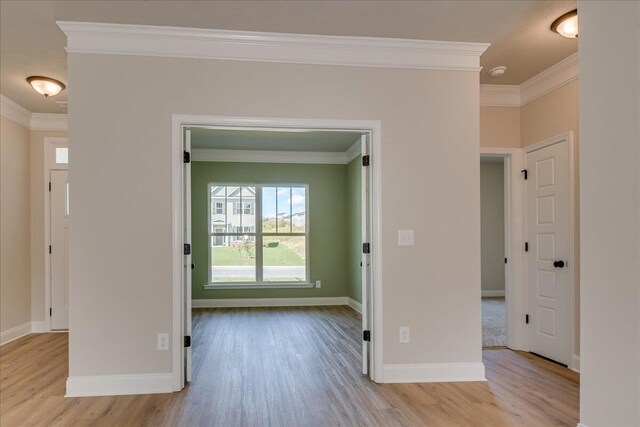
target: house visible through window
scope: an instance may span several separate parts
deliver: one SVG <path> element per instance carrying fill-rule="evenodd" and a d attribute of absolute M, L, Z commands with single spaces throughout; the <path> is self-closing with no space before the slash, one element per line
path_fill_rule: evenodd
<path fill-rule="evenodd" d="M 262 284 L 308 282 L 307 249 L 308 245 L 307 208 L 307 188 L 303 186 L 240 185 L 218 184 L 210 184 L 208 188 L 210 212 L 209 223 L 210 258 L 209 280 L 211 284 Z"/>

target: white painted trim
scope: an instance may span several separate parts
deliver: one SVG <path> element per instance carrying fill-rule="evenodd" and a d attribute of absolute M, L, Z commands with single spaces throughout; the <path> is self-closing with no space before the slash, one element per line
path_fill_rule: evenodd
<path fill-rule="evenodd" d="M 570 366 L 570 369 L 576 372 L 580 373 L 580 356 L 573 353 Z"/>
<path fill-rule="evenodd" d="M 50 207 L 50 198 L 51 194 L 48 188 L 51 170 L 68 170 L 68 165 L 58 165 L 52 162 L 52 156 L 54 156 L 55 147 L 68 146 L 68 139 L 63 137 L 45 137 L 43 147 L 43 163 L 44 167 L 43 180 L 43 195 L 44 199 L 43 203 L 44 209 L 44 234 L 42 252 L 44 259 L 44 294 L 45 298 L 43 307 L 45 328 L 42 332 L 47 332 L 51 331 L 51 317 L 48 310 L 51 306 L 51 274 L 50 255 L 48 248 L 51 243 L 50 232 L 51 228 Z"/>
<path fill-rule="evenodd" d="M 577 52 L 548 68 L 520 85 L 520 90 L 521 104 L 524 105 L 574 80 L 578 78 L 579 70 L 578 54 Z"/>
<path fill-rule="evenodd" d="M 0 94 L 0 115 L 13 121 L 31 130 L 51 130 L 66 131 L 68 127 L 68 114 L 33 113 L 24 107 L 4 95 Z"/>
<path fill-rule="evenodd" d="M 36 113 L 32 113 L 30 123 L 30 128 L 33 130 L 47 130 L 66 131 L 68 127 L 68 114 L 58 114 Z"/>
<path fill-rule="evenodd" d="M 385 383 L 409 383 L 432 382 L 456 382 L 479 381 L 486 381 L 484 364 L 480 362 L 470 362 L 468 363 L 440 363 L 418 364 L 404 364 L 384 365 L 384 376 L 383 378 Z"/>
<path fill-rule="evenodd" d="M 248 298 L 226 299 L 192 299 L 192 308 L 238 307 L 281 307 L 304 306 L 325 306 L 348 305 L 348 297 L 303 297 L 299 298 Z"/>
<path fill-rule="evenodd" d="M 347 303 L 348 307 L 349 306 L 357 312 L 361 314 L 362 314 L 362 304 L 359 302 L 349 297 Z"/>
<path fill-rule="evenodd" d="M 45 333 L 50 332 L 50 329 L 48 324 L 47 321 L 32 321 L 31 324 L 31 332 L 34 333 Z"/>
<path fill-rule="evenodd" d="M 0 94 L 0 115 L 19 124 L 24 127 L 30 128 L 31 112 L 21 105 L 12 100 L 4 95 Z"/>
<path fill-rule="evenodd" d="M 575 319 L 576 304 L 575 299 L 576 284 L 575 280 L 577 268 L 575 261 L 575 235 L 574 231 L 575 223 L 575 181 L 574 177 L 575 171 L 574 146 L 573 131 L 569 131 L 528 146 L 523 148 L 525 157 L 529 153 L 557 143 L 567 141 L 568 169 L 569 205 L 568 219 L 569 237 L 568 276 L 569 285 L 568 296 L 568 325 L 568 341 L 566 359 L 570 365 L 576 350 L 575 341 L 576 328 Z M 529 287 L 528 280 L 528 275 L 525 270 L 524 281 Z M 524 203 L 526 215 L 526 186 L 525 193 Z M 524 225 L 526 228 L 526 219 Z"/>
<path fill-rule="evenodd" d="M 516 85 L 506 85 L 480 84 L 480 105 L 483 106 L 506 107 L 521 107 L 520 87 Z"/>
<path fill-rule="evenodd" d="M 372 147 L 371 156 L 372 190 L 371 194 L 372 212 L 372 228 L 371 255 L 374 262 L 372 272 L 372 305 L 373 317 L 371 362 L 371 379 L 381 383 L 383 375 L 383 341 L 382 280 L 383 276 L 382 263 L 382 196 L 381 175 L 383 159 L 382 154 L 382 127 L 380 121 L 360 120 L 307 119 L 291 118 L 262 118 L 186 115 L 173 114 L 172 119 L 172 255 L 172 278 L 174 285 L 172 292 L 172 366 L 174 391 L 183 389 L 182 375 L 183 371 L 182 340 L 183 281 L 182 200 L 182 174 L 183 163 L 182 130 L 184 126 L 208 126 L 219 127 L 223 126 L 287 129 L 352 130 L 371 132 Z"/>
<path fill-rule="evenodd" d="M 353 143 L 346 151 L 345 153 L 346 159 L 346 165 L 362 154 L 361 152 L 362 150 L 362 143 L 360 139 L 359 139 Z"/>
<path fill-rule="evenodd" d="M 589 427 L 585 424 L 580 422 L 577 424 L 577 427 Z"/>
<path fill-rule="evenodd" d="M 3 345 L 18 339 L 27 335 L 32 332 L 32 326 L 30 321 L 25 323 L 9 329 L 0 333 L 0 345 Z"/>
<path fill-rule="evenodd" d="M 505 290 L 482 290 L 480 295 L 484 298 L 485 297 L 504 297 L 505 295 Z"/>
<path fill-rule="evenodd" d="M 149 394 L 162 393 L 169 393 L 173 391 L 172 382 L 173 377 L 171 373 L 155 373 L 151 374 L 127 375 L 76 376 L 78 377 L 68 377 L 66 383 L 66 397 L 106 396 L 119 395 Z"/>
<path fill-rule="evenodd" d="M 228 162 L 265 163 L 283 163 L 306 164 L 348 164 L 346 152 L 317 152 L 283 151 L 251 150 L 206 149 L 192 149 L 192 159 L 195 161 Z"/>
<path fill-rule="evenodd" d="M 578 78 L 579 76 L 579 69 L 578 54 L 575 53 L 545 70 L 519 85 L 500 85 L 484 84 L 480 85 L 480 106 L 486 106 L 513 107 L 521 107 L 541 97 Z"/>
<path fill-rule="evenodd" d="M 520 172 L 523 168 L 524 162 L 523 150 L 519 148 L 480 147 L 480 157 L 503 157 L 505 164 L 505 252 L 508 262 L 505 266 L 505 294 L 507 325 L 507 346 L 512 349 L 528 351 L 528 331 L 523 320 L 526 313 L 526 289 L 524 280 L 526 272 L 525 264 L 526 260 L 524 252 L 517 249 L 522 248 L 525 234 L 524 207 L 524 181 Z"/>
<path fill-rule="evenodd" d="M 109 54 L 250 61 L 395 68 L 409 68 L 466 71 L 478 72 L 480 68 L 479 58 L 490 44 L 381 38 L 334 36 L 238 31 L 161 26 L 136 25 L 56 21 L 67 37 L 67 53 Z"/>

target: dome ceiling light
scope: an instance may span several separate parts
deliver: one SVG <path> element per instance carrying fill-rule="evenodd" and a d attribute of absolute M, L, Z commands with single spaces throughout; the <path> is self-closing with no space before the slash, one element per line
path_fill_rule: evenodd
<path fill-rule="evenodd" d="M 505 73 L 507 68 L 506 66 L 499 66 L 492 68 L 489 72 L 490 76 L 494 78 L 498 78 L 502 77 Z"/>
<path fill-rule="evenodd" d="M 45 97 L 54 96 L 67 87 L 61 82 L 52 78 L 41 76 L 31 76 L 26 79 L 29 84 L 39 93 Z"/>
<path fill-rule="evenodd" d="M 569 38 L 578 38 L 578 16 L 577 9 L 575 9 L 567 13 L 566 13 L 555 20 L 550 27 L 552 31 L 556 32 L 564 37 Z"/>

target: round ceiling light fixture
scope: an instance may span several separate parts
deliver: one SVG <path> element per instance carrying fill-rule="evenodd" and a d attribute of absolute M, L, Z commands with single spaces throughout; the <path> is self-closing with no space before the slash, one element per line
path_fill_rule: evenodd
<path fill-rule="evenodd" d="M 566 13 L 555 20 L 550 27 L 552 31 L 556 32 L 564 37 L 569 38 L 578 38 L 578 17 L 577 8 L 571 11 Z"/>
<path fill-rule="evenodd" d="M 45 97 L 54 96 L 67 87 L 61 82 L 52 78 L 41 76 L 31 76 L 26 79 L 29 84 L 39 93 Z"/>
<path fill-rule="evenodd" d="M 502 77 L 505 73 L 507 68 L 506 66 L 499 66 L 492 68 L 489 72 L 490 76 L 494 78 L 498 78 Z"/>

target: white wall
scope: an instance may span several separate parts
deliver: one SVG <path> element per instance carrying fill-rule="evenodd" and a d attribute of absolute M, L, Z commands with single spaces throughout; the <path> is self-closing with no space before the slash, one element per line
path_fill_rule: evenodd
<path fill-rule="evenodd" d="M 505 291 L 505 240 L 504 171 L 504 163 L 502 159 L 491 159 L 489 160 L 481 160 L 480 169 L 481 200 L 481 291 Z"/>
<path fill-rule="evenodd" d="M 70 53 L 69 58 L 69 137 L 74 143 L 70 171 L 74 209 L 70 239 L 70 372 L 71 376 L 164 372 L 171 372 L 171 352 L 156 352 L 156 333 L 171 331 L 171 114 L 382 120 L 382 227 L 385 364 L 481 362 L 480 289 L 479 114 L 479 78 L 476 72 L 415 70 L 221 61 Z M 397 229 L 415 229 L 415 247 L 397 247 Z M 411 326 L 411 344 L 398 344 L 398 327 Z M 413 208 L 408 210 L 406 200 L 412 200 Z"/>
<path fill-rule="evenodd" d="M 580 422 L 587 427 L 627 427 L 640 425 L 640 142 L 640 2 L 580 1 L 578 7 L 580 15 L 579 55 L 580 59 L 581 209 L 582 232 L 581 247 L 581 332 L 581 369 Z"/>
<path fill-rule="evenodd" d="M 30 330 L 31 313 L 30 292 L 30 232 L 29 221 L 30 211 L 29 188 L 30 180 L 29 151 L 29 129 L 3 116 L 0 119 L 0 222 L 0 333 L 29 323 L 21 334 Z"/>

